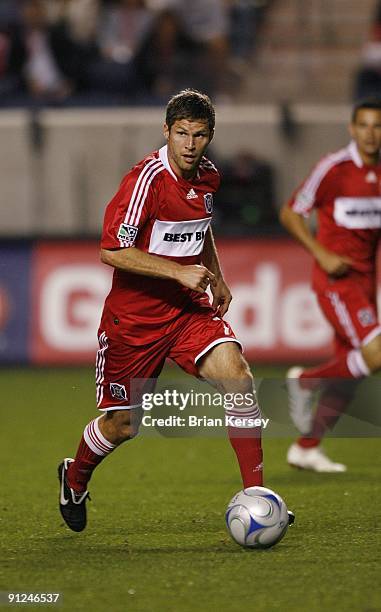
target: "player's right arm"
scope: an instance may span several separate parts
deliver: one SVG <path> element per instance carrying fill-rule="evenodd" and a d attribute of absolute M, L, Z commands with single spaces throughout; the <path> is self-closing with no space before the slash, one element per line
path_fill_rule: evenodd
<path fill-rule="evenodd" d="M 156 278 L 171 279 L 188 288 L 201 293 L 205 291 L 210 282 L 214 282 L 214 274 L 203 265 L 182 265 L 172 260 L 148 253 L 138 248 L 135 243 L 138 237 L 150 219 L 155 218 L 158 204 L 158 194 L 160 190 L 160 174 L 163 168 L 160 160 L 152 156 L 131 170 L 124 178 L 117 193 L 106 208 L 101 244 L 101 261 L 117 269 L 131 273 Z"/>
<path fill-rule="evenodd" d="M 214 274 L 202 265 L 182 265 L 174 261 L 144 252 L 135 247 L 130 247 L 113 250 L 101 248 L 101 261 L 115 268 L 135 274 L 166 279 L 171 279 L 188 288 L 201 293 L 205 291 L 209 284 L 214 281 Z"/>
<path fill-rule="evenodd" d="M 336 163 L 342 158 L 342 151 L 336 154 L 329 155 L 322 159 L 318 163 L 304 182 L 295 192 L 290 200 L 283 207 L 280 212 L 280 220 L 283 225 L 312 255 L 324 271 L 329 275 L 336 277 L 345 275 L 348 271 L 352 262 L 350 258 L 345 255 L 337 254 L 319 242 L 310 230 L 306 220 L 313 208 L 325 208 L 335 195 L 339 181 L 340 164 Z"/>
<path fill-rule="evenodd" d="M 351 261 L 349 257 L 337 254 L 327 249 L 314 237 L 303 215 L 296 212 L 287 204 L 280 210 L 280 221 L 293 237 L 297 239 L 312 255 L 317 261 L 323 270 L 328 274 L 332 276 L 341 276 L 347 273 L 350 267 Z"/>

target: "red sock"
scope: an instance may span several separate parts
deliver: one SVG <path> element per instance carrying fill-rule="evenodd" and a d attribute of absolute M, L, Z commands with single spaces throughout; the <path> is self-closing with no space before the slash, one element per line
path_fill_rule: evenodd
<path fill-rule="evenodd" d="M 230 409 L 226 409 L 226 421 L 229 439 L 232 446 L 236 454 L 240 469 L 244 488 L 263 485 L 263 454 L 261 444 L 261 427 L 250 427 L 244 426 L 251 424 L 253 420 L 262 417 L 257 403 L 253 406 L 239 410 L 235 408 Z"/>
<path fill-rule="evenodd" d="M 259 427 L 248 429 L 241 429 L 228 426 L 228 433 L 230 442 L 236 454 L 239 465 L 244 488 L 263 485 L 263 454 L 261 444 L 261 428 Z"/>
<path fill-rule="evenodd" d="M 103 417 L 99 417 L 92 421 L 86 426 L 77 451 L 74 462 L 69 465 L 67 473 L 67 484 L 77 492 L 84 492 L 91 477 L 94 468 L 116 447 L 104 438 L 99 429 L 98 419 Z"/>
<path fill-rule="evenodd" d="M 323 391 L 318 403 L 312 424 L 311 433 L 309 436 L 302 436 L 296 441 L 299 445 L 305 448 L 309 448 L 318 446 L 327 431 L 332 429 L 347 408 L 354 395 L 356 389 L 361 379 L 351 381 L 347 380 L 333 382 Z"/>
<path fill-rule="evenodd" d="M 340 357 L 312 368 L 308 368 L 303 371 L 299 379 L 303 388 L 311 389 L 315 389 L 321 384 L 321 379 L 332 378 L 354 378 L 348 367 L 346 355 Z"/>
<path fill-rule="evenodd" d="M 312 368 L 308 368 L 303 371 L 300 377 L 301 386 L 305 388 L 315 389 L 319 384 L 321 379 L 333 378 L 340 379 L 357 379 L 369 375 L 370 372 L 359 349 L 355 349 L 346 353 L 342 353 L 332 360 Z"/>
<path fill-rule="evenodd" d="M 321 440 L 318 438 L 314 438 L 306 436 L 301 436 L 303 437 L 298 438 L 296 442 L 300 446 L 307 449 L 307 448 L 311 448 L 315 447 L 319 445 Z"/>

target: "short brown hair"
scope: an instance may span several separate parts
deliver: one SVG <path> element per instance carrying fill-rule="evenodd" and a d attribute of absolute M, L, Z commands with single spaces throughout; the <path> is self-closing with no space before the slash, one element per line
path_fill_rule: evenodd
<path fill-rule="evenodd" d="M 381 98 L 375 97 L 371 97 L 369 98 L 363 99 L 357 102 L 353 108 L 351 120 L 354 124 L 356 121 L 358 111 L 365 109 L 381 111 Z"/>
<path fill-rule="evenodd" d="M 210 130 L 213 131 L 215 126 L 215 111 L 212 103 L 208 95 L 204 94 L 197 90 L 193 89 L 186 89 L 181 91 L 170 99 L 167 105 L 166 112 L 166 123 L 169 129 L 170 129 L 176 120 L 186 119 L 191 120 L 206 119 Z"/>

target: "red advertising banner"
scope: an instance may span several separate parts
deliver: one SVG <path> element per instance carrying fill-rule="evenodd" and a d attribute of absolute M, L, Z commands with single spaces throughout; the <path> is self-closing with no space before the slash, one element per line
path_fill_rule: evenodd
<path fill-rule="evenodd" d="M 272 363 L 317 361 L 330 355 L 331 331 L 320 313 L 315 297 L 310 288 L 311 257 L 300 247 L 288 239 L 247 240 L 218 241 L 218 248 L 224 273 L 234 295 L 228 317 L 238 338 L 243 342 L 246 357 L 251 361 Z M 103 302 L 111 284 L 111 269 L 99 262 L 98 243 L 69 242 L 53 243 L 39 243 L 35 248 L 32 263 L 33 302 L 32 307 L 32 362 L 39 364 L 70 364 L 93 363 L 97 348 L 97 331 Z"/>
<path fill-rule="evenodd" d="M 237 335 L 241 340 L 245 349 L 245 354 L 250 361 L 261 362 L 296 362 L 317 361 L 328 356 L 331 350 L 331 331 L 320 312 L 315 296 L 310 287 L 310 278 L 312 267 L 312 259 L 298 244 L 286 239 L 270 240 L 242 240 L 231 242 L 223 242 L 218 245 L 220 257 L 226 278 L 232 290 L 233 300 L 227 317 Z"/>
<path fill-rule="evenodd" d="M 97 333 L 103 301 L 110 288 L 112 272 L 110 268 L 99 262 L 99 245 L 94 242 L 44 242 L 36 245 L 33 256 L 32 269 L 32 332 L 31 359 L 34 364 L 77 364 L 94 362 L 97 348 Z"/>

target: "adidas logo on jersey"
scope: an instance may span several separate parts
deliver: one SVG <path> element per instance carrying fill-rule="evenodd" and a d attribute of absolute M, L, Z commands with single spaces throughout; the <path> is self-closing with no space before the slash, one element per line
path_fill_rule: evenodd
<path fill-rule="evenodd" d="M 376 183 L 377 181 L 377 177 L 374 171 L 369 171 L 365 178 L 365 181 L 368 183 Z"/>
<path fill-rule="evenodd" d="M 198 197 L 198 196 L 194 190 L 195 189 L 191 188 L 186 197 L 188 199 L 194 199 Z"/>

